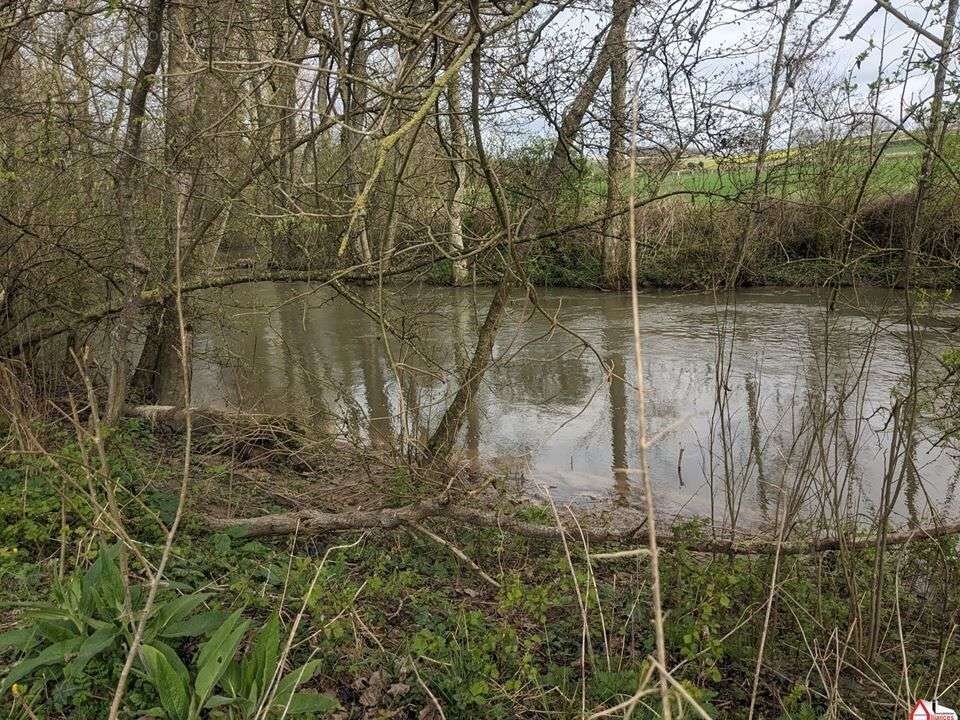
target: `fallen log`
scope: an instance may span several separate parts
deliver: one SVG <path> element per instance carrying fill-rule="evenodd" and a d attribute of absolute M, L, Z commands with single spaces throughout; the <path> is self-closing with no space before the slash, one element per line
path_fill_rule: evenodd
<path fill-rule="evenodd" d="M 268 428 L 296 431 L 296 424 L 290 417 L 264 414 L 258 414 L 235 410 L 209 407 L 191 407 L 192 428 L 194 432 L 206 432 L 223 428 L 240 429 L 253 431 Z M 182 407 L 167 405 L 125 405 L 123 412 L 124 416 L 145 419 L 153 426 L 173 432 L 183 432 L 186 427 L 186 413 Z"/>
<path fill-rule="evenodd" d="M 563 532 L 575 539 L 579 539 L 580 529 L 572 524 L 562 527 L 527 522 L 505 514 L 450 504 L 445 497 L 395 508 L 333 512 L 310 510 L 234 519 L 207 518 L 208 527 L 217 531 L 230 530 L 248 537 L 257 537 L 295 534 L 302 536 L 352 530 L 376 529 L 385 530 L 408 526 L 412 527 L 429 518 L 442 518 L 478 527 L 495 528 L 533 539 L 559 540 Z M 692 552 L 747 555 L 770 555 L 776 553 L 778 543 L 774 540 L 753 538 L 740 540 L 714 538 L 693 540 L 658 531 L 657 542 L 662 547 L 683 547 Z M 782 555 L 801 555 L 841 549 L 858 549 L 875 547 L 877 536 L 851 537 L 830 537 L 799 541 L 785 541 L 779 545 Z M 646 528 L 640 526 L 617 529 L 582 527 L 583 535 L 592 543 L 632 542 L 642 546 L 648 539 Z M 887 546 L 904 544 L 913 541 L 938 539 L 960 533 L 960 522 L 925 528 L 919 528 L 886 534 L 885 542 Z"/>

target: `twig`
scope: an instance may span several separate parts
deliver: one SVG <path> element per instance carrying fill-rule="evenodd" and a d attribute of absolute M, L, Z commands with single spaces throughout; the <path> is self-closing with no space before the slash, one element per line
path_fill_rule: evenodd
<path fill-rule="evenodd" d="M 306 610 L 308 604 L 320 575 L 330 554 L 335 550 L 348 549 L 356 546 L 364 540 L 366 533 L 362 533 L 356 540 L 351 543 L 329 547 L 325 552 L 317 568 L 309 586 L 303 597 L 301 607 L 292 624 L 282 653 L 277 663 L 272 677 L 268 686 L 269 691 L 265 693 L 255 716 L 253 720 L 258 720 L 269 713 L 275 697 L 281 677 L 283 666 L 291 650 L 295 636 Z"/>
<path fill-rule="evenodd" d="M 774 556 L 770 585 L 765 611 L 764 622 L 759 645 L 753 680 L 748 716 L 748 720 L 752 720 L 754 715 L 767 635 L 768 635 L 771 616 L 777 589 L 780 553 L 787 511 L 784 500 L 784 493 L 782 484 L 777 506 L 778 516 L 778 527 L 777 546 Z"/>
<path fill-rule="evenodd" d="M 659 665 L 655 659 L 651 657 L 650 659 L 653 664 L 656 665 L 663 675 L 665 675 L 670 683 L 676 690 L 694 709 L 703 720 L 713 720 L 702 706 L 692 697 L 684 686 L 674 678 L 664 667 Z"/>
<path fill-rule="evenodd" d="M 502 585 L 489 575 L 460 549 L 452 543 L 432 532 L 418 523 L 412 523 L 411 527 L 424 535 L 433 541 L 447 548 L 458 558 L 465 564 L 477 573 L 482 579 L 495 588 L 500 589 Z"/>
<path fill-rule="evenodd" d="M 623 558 L 644 557 L 649 556 L 650 552 L 648 548 L 638 548 L 636 549 L 605 553 L 596 553 L 589 556 L 592 560 L 620 559 Z"/>
<path fill-rule="evenodd" d="M 410 657 L 410 662 L 416 678 L 418 682 L 430 699 L 440 716 L 441 720 L 447 720 L 441 705 L 436 697 L 424 681 L 420 675 L 415 661 Z"/>
<path fill-rule="evenodd" d="M 652 690 L 648 688 L 649 681 L 655 666 L 650 664 L 642 676 L 638 684 L 638 688 L 632 696 L 626 700 L 612 707 L 599 711 L 591 715 L 587 720 L 597 720 L 600 718 L 612 716 L 622 711 L 630 712 L 643 697 L 656 693 L 658 690 Z"/>
<path fill-rule="evenodd" d="M 574 587 L 581 615 L 581 654 L 580 659 L 582 700 L 581 705 L 581 717 L 585 716 L 586 702 L 586 656 L 588 632 L 588 617 L 585 602 L 579 584 L 574 566 L 558 511 L 546 485 L 542 487 L 549 501 L 560 536 L 568 567 Z"/>
<path fill-rule="evenodd" d="M 174 518 L 168 530 L 160 560 L 149 587 L 145 603 L 117 683 L 109 714 L 109 720 L 117 720 L 132 666 L 139 651 L 146 625 L 152 611 L 156 597 L 184 511 L 189 486 L 192 442 L 192 420 L 190 390 L 190 353 L 183 307 L 180 247 L 181 237 L 182 201 L 178 201 L 176 220 L 175 257 L 175 274 L 176 286 L 175 295 L 180 345 L 180 367 L 183 386 L 185 429 L 185 440 L 179 496 Z"/>

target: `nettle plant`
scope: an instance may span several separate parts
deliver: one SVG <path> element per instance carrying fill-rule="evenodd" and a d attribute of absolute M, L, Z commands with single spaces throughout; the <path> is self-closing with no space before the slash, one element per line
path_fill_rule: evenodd
<path fill-rule="evenodd" d="M 139 714 L 173 720 L 191 720 L 201 718 L 268 718 L 283 715 L 322 715 L 337 707 L 336 699 L 319 693 L 296 691 L 314 676 L 320 663 L 313 660 L 286 674 L 280 673 L 281 639 L 279 619 L 275 614 L 253 638 L 246 652 L 236 658 L 250 623 L 239 612 L 201 611 L 210 594 L 193 593 L 156 603 L 144 631 L 137 673 L 155 688 L 162 704 Z M 23 657 L 12 665 L 0 685 L 0 696 L 22 691 L 21 684 L 30 683 L 35 688 L 52 683 L 65 690 L 95 681 L 87 671 L 94 660 L 118 667 L 134 635 L 136 619 L 142 610 L 144 594 L 142 587 L 125 587 L 118 563 L 118 547 L 104 548 L 89 569 L 55 585 L 52 602 L 27 607 L 22 627 L 0 635 L 0 652 L 17 649 Z M 173 645 L 199 637 L 207 637 L 190 660 L 189 670 Z"/>

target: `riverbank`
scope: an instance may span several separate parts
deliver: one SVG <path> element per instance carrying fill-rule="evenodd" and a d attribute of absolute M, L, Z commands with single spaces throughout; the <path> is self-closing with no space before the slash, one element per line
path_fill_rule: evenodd
<path fill-rule="evenodd" d="M 410 506 L 454 489 L 489 507 L 506 501 L 510 515 L 537 526 L 557 526 L 552 506 L 512 502 L 495 478 L 461 477 L 455 486 L 386 462 L 369 450 L 287 433 L 271 425 L 261 432 L 205 431 L 196 438 L 189 487 L 189 509 L 158 597 L 162 607 L 194 592 L 204 593 L 195 612 L 209 620 L 237 610 L 257 628 L 278 612 L 284 632 L 292 632 L 288 668 L 313 663 L 301 690 L 312 696 L 314 717 L 369 718 L 582 717 L 635 699 L 634 717 L 654 717 L 658 701 L 648 659 L 653 649 L 648 569 L 642 542 L 586 543 L 572 524 L 565 543 L 439 517 L 378 529 L 294 533 L 251 539 L 239 528 L 211 532 L 211 519 L 282 513 L 307 506 L 331 512 Z M 664 530 L 677 540 L 661 553 L 667 645 L 675 686 L 673 700 L 693 717 L 691 699 L 713 718 L 742 718 L 751 700 L 759 637 L 768 637 L 756 698 L 761 718 L 812 718 L 830 712 L 889 718 L 906 712 L 897 690 L 906 656 L 914 693 L 929 695 L 960 672 L 960 656 L 949 651 L 956 608 L 957 539 L 907 543 L 890 549 L 880 575 L 877 617 L 871 617 L 870 590 L 876 555 L 871 547 L 799 555 L 711 553 L 696 550 L 713 535 L 703 523 L 691 521 Z M 126 530 L 139 556 L 154 564 L 176 505 L 184 436 L 129 419 L 107 437 L 102 468 L 89 435 L 77 441 L 74 428 L 47 422 L 19 435 L 37 442 L 17 450 L 17 428 L 6 427 L 9 443 L 0 468 L 0 554 L 2 630 L 32 626 L 30 604 L 68 602 L 72 577 L 82 578 L 115 534 L 93 503 L 112 480 Z M 123 639 L 91 655 L 82 669 L 64 673 L 72 654 L 50 654 L 0 699 L 14 716 L 89 718 L 104 718 L 126 647 Z M 128 696 L 128 710 L 138 717 L 162 703 L 148 675 L 136 672 Z M 191 669 L 196 648 L 217 626 L 186 619 L 204 631 L 166 637 L 166 643 Z M 778 595 L 769 617 L 764 610 L 776 564 Z M 234 648 L 239 662 L 253 652 L 248 631 Z M 143 587 L 148 578 L 131 557 L 130 584 Z M 224 705 L 208 717 L 244 717 L 236 707 Z M 7 645 L 2 659 L 9 668 L 21 655 Z M 34 656 L 51 642 L 39 639 L 26 657 Z M 878 623 L 879 640 L 869 640 L 872 623 Z"/>
<path fill-rule="evenodd" d="M 861 259 L 847 264 L 826 258 L 749 259 L 738 280 L 738 288 L 786 287 L 795 288 L 838 286 L 843 287 L 894 288 L 902 287 L 901 250 L 891 250 L 876 257 Z M 683 252 L 664 252 L 643 259 L 638 270 L 638 283 L 641 288 L 688 291 L 707 290 L 725 286 L 729 277 L 723 262 L 711 253 L 695 250 Z M 536 287 L 559 288 L 610 289 L 604 278 L 599 253 L 574 243 L 558 243 L 547 251 L 526 260 L 525 269 L 529 281 Z M 913 287 L 943 290 L 960 286 L 960 267 L 946 262 L 931 262 L 914 267 Z M 433 267 L 426 279 L 432 284 L 442 286 L 450 284 L 450 262 L 440 262 Z M 476 279 L 482 284 L 495 284 L 498 278 L 479 269 Z M 625 267 L 618 277 L 618 288 L 628 288 L 631 281 Z"/>

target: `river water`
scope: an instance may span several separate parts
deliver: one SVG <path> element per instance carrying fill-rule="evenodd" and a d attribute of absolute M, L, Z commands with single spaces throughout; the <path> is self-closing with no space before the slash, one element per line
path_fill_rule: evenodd
<path fill-rule="evenodd" d="M 813 507 L 826 501 L 853 513 L 869 513 L 878 496 L 890 446 L 892 397 L 906 376 L 906 329 L 898 294 L 844 291 L 830 325 L 826 321 L 824 291 L 764 290 L 738 292 L 729 304 L 711 294 L 644 293 L 640 298 L 650 470 L 658 507 L 664 512 L 749 522 L 769 521 L 778 487 L 805 480 L 804 502 Z M 492 290 L 421 287 L 357 290 L 364 301 L 384 308 L 392 328 L 412 340 L 383 343 L 383 326 L 331 291 L 300 284 L 263 283 L 207 293 L 197 306 L 208 318 L 198 324 L 193 385 L 194 402 L 313 417 L 329 428 L 383 446 L 397 445 L 397 437 L 423 438 L 434 425 L 456 384 L 457 371 L 472 346 Z M 634 358 L 629 294 L 564 289 L 542 292 L 539 313 L 523 295 L 517 295 L 495 346 L 495 361 L 469 414 L 462 437 L 462 457 L 523 482 L 528 492 L 547 490 L 555 497 L 571 501 L 608 500 L 628 504 L 640 501 Z M 899 516 L 953 515 L 957 463 L 951 451 L 931 446 L 939 427 L 923 422 L 915 462 L 896 509 Z M 949 325 L 958 308 L 940 305 L 936 327 L 923 331 L 924 366 L 932 372 L 939 354 L 957 339 Z M 820 418 L 820 442 L 809 441 Z"/>

